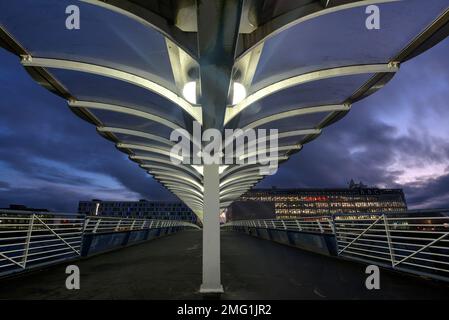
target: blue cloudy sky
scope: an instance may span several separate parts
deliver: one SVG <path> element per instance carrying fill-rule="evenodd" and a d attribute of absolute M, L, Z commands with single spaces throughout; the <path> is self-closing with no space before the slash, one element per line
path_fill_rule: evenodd
<path fill-rule="evenodd" d="M 371 186 L 404 188 L 410 207 L 416 208 L 433 207 L 449 207 L 449 41 L 447 40 L 412 61 L 402 65 L 400 72 L 385 88 L 372 96 L 354 105 L 348 116 L 328 129 L 317 139 L 308 145 L 281 167 L 277 175 L 268 178 L 259 184 L 260 187 L 345 187 L 351 177 Z M 93 198 L 122 200 L 149 199 L 171 199 L 171 195 L 134 163 L 128 160 L 126 155 L 116 150 L 112 143 L 100 137 L 93 126 L 76 117 L 67 107 L 65 101 L 42 88 L 29 77 L 20 65 L 17 57 L 0 48 L 0 208 L 15 203 L 64 211 L 75 211 L 79 201 Z"/>

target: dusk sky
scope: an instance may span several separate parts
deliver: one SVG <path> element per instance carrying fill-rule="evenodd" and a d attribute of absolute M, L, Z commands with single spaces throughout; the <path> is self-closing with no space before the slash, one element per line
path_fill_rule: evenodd
<path fill-rule="evenodd" d="M 410 208 L 424 208 L 449 207 L 449 90 L 449 41 L 447 40 L 422 55 L 402 65 L 400 72 L 385 88 L 368 98 L 354 105 L 349 115 L 323 132 L 321 136 L 309 144 L 280 168 L 276 176 L 268 177 L 257 187 L 346 187 L 349 179 L 362 180 L 366 185 L 393 188 L 404 188 Z M 100 137 L 93 126 L 80 119 L 69 110 L 64 100 L 52 94 L 33 81 L 21 66 L 17 57 L 0 48 L 0 207 L 6 207 L 11 203 L 62 211 L 77 211 L 78 201 L 96 198 L 104 200 L 173 199 L 173 196 L 115 147 L 113 143 Z"/>

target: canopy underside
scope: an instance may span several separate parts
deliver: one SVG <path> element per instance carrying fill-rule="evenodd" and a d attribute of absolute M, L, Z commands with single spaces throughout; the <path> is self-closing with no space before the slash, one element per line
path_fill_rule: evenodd
<path fill-rule="evenodd" d="M 19 56 L 23 65 L 34 79 L 68 101 L 68 105 L 76 114 L 96 126 L 101 135 L 114 142 L 119 150 L 128 154 L 130 158 L 189 206 L 201 219 L 203 212 L 203 174 L 201 165 L 175 164 L 170 160 L 170 149 L 176 143 L 170 140 L 171 131 L 183 128 L 192 136 L 194 120 L 202 124 L 202 105 L 187 101 L 183 94 L 185 84 L 197 81 L 200 67 L 196 42 L 195 1 L 172 1 L 173 8 L 162 1 L 22 0 L 0 2 L 0 37 L 2 46 Z M 328 126 L 348 113 L 352 104 L 380 89 L 395 75 L 401 63 L 431 47 L 449 34 L 449 0 L 416 0 L 322 1 L 244 1 L 232 80 L 244 84 L 247 94 L 243 100 L 226 108 L 223 124 L 224 129 L 277 129 L 279 133 L 279 151 L 276 161 L 284 162 L 315 138 Z M 220 166 L 220 206 L 225 208 L 265 177 L 258 164 Z M 74 3 L 79 7 L 81 15 L 80 30 L 65 29 L 66 8 Z M 367 5 L 378 5 L 381 16 L 380 30 L 368 30 L 365 24 Z"/>

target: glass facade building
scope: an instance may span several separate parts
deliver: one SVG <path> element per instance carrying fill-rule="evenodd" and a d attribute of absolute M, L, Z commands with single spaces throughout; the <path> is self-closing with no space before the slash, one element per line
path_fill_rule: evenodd
<path fill-rule="evenodd" d="M 91 201 L 80 201 L 79 203 L 78 212 L 81 213 L 91 215 L 128 217 L 137 217 L 153 219 L 172 220 L 181 220 L 196 223 L 197 221 L 197 217 L 190 208 L 180 201 L 149 201 L 145 200 L 135 201 L 103 201 L 95 199 Z"/>
<path fill-rule="evenodd" d="M 356 186 L 352 186 L 349 188 L 327 189 L 254 189 L 246 193 L 237 201 L 228 208 L 227 213 L 228 220 L 238 220 L 248 216 L 247 208 L 254 207 L 254 202 L 259 202 L 261 206 L 266 207 L 269 203 L 273 209 L 272 218 L 283 219 L 292 219 L 307 216 L 314 216 L 335 214 L 366 213 L 376 213 L 380 212 L 387 213 L 408 211 L 405 197 L 402 189 L 389 189 L 371 188 Z M 264 218 L 268 215 L 264 214 Z"/>

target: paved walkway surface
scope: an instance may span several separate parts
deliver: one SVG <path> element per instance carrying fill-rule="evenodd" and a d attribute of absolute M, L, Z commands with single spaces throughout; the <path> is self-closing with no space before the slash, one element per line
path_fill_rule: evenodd
<path fill-rule="evenodd" d="M 224 231 L 222 235 L 222 280 L 226 291 L 221 299 L 436 299 L 449 297 L 449 286 L 434 283 L 417 277 L 405 276 L 384 270 L 381 271 L 381 290 L 368 291 L 365 287 L 365 269 L 364 265 L 310 253 L 294 248 L 238 233 Z M 70 291 L 65 288 L 65 265 L 61 265 L 44 270 L 0 281 L 0 299 L 203 299 L 198 291 L 201 280 L 201 231 L 185 231 L 180 233 L 76 262 L 81 272 L 81 289 Z"/>

